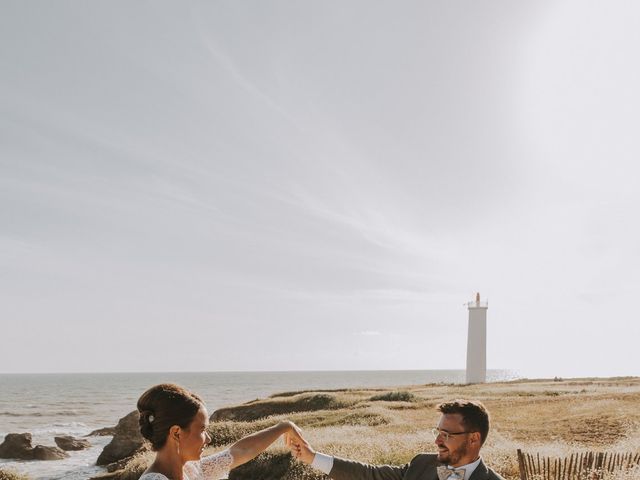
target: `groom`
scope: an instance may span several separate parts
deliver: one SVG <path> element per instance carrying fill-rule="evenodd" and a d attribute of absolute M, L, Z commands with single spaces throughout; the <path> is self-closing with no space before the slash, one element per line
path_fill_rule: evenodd
<path fill-rule="evenodd" d="M 409 463 L 402 466 L 391 466 L 387 465 L 375 466 L 330 456 L 314 451 L 307 441 L 300 437 L 291 436 L 288 441 L 293 453 L 297 458 L 328 475 L 335 480 L 505 480 L 501 476 L 485 465 L 480 455 L 481 448 L 487 437 L 489 430 L 489 413 L 479 401 L 455 400 L 440 404 L 437 408 L 441 415 L 437 428 L 433 429 L 438 454 L 418 454 Z"/>

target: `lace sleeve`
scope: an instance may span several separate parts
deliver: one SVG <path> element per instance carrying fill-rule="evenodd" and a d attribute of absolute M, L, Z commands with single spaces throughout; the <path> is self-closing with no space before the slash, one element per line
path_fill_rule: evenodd
<path fill-rule="evenodd" d="M 189 462 L 185 466 L 185 470 L 190 480 L 219 480 L 227 477 L 231 466 L 233 462 L 233 457 L 229 449 L 227 449 L 220 452 L 204 457 L 198 462 Z"/>

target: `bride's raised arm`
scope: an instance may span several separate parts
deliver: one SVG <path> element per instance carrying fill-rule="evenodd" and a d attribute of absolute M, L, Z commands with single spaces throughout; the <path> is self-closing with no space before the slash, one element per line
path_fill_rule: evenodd
<path fill-rule="evenodd" d="M 233 458 L 231 468 L 234 468 L 251 460 L 266 449 L 282 435 L 296 432 L 298 428 L 293 422 L 287 421 L 282 421 L 275 425 L 249 435 L 239 440 L 232 445 L 229 450 Z"/>

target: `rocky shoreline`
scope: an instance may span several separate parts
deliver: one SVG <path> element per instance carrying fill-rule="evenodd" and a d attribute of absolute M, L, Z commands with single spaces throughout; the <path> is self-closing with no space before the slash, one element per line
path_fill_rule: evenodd
<path fill-rule="evenodd" d="M 112 440 L 105 446 L 96 461 L 96 465 L 105 466 L 109 472 L 116 470 L 121 466 L 121 462 L 138 453 L 146 451 L 148 447 L 139 432 L 138 421 L 138 411 L 133 411 L 121 419 L 115 427 L 107 427 L 95 430 L 86 436 L 113 436 Z M 32 435 L 28 433 L 10 433 L 5 436 L 4 440 L 0 445 L 0 459 L 25 460 L 37 460 L 46 461 L 59 460 L 70 457 L 67 452 L 83 450 L 91 447 L 90 441 L 85 438 L 78 438 L 66 435 L 53 437 L 57 446 L 32 445 Z"/>
<path fill-rule="evenodd" d="M 2 444 L 0 444 L 0 458 L 7 459 L 34 460 L 58 460 L 69 457 L 64 448 L 57 446 L 32 445 L 32 435 L 29 433 L 11 433 L 6 435 Z M 63 437 L 56 437 L 56 439 L 60 438 L 61 444 L 67 445 Z"/>

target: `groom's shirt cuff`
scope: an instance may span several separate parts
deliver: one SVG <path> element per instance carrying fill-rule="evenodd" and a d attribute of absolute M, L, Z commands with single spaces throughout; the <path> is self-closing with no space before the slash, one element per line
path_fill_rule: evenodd
<path fill-rule="evenodd" d="M 317 452 L 316 452 L 313 460 L 310 466 L 328 475 L 333 467 L 334 459 L 332 456 L 327 455 Z"/>

